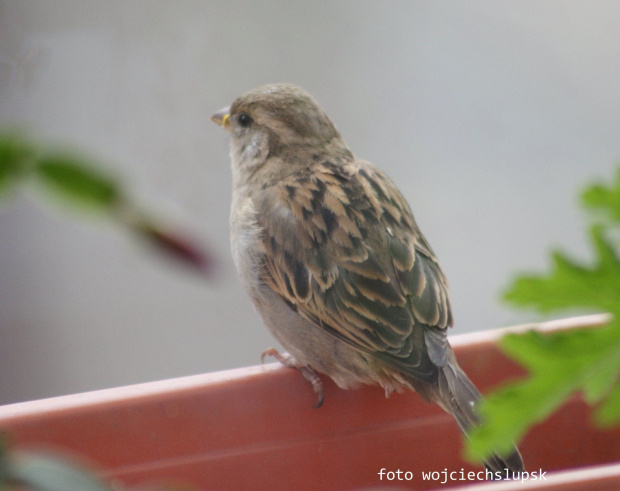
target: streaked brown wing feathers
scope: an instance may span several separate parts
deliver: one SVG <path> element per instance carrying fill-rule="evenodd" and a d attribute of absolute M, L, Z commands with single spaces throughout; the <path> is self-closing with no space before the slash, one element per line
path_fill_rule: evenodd
<path fill-rule="evenodd" d="M 324 162 L 304 175 L 296 177 L 265 192 L 258 208 L 266 212 L 257 218 L 264 231 L 263 280 L 297 312 L 359 349 L 376 354 L 387 363 L 414 368 L 430 356 L 434 363 L 445 361 L 446 329 L 452 322 L 445 278 L 424 238 L 420 233 L 406 202 L 390 180 L 380 171 L 365 162 L 339 166 Z"/>

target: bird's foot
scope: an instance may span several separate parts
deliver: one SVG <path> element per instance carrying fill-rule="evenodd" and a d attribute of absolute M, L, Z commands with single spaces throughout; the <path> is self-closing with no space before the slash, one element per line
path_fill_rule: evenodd
<path fill-rule="evenodd" d="M 281 354 L 274 348 L 269 348 L 262 353 L 261 358 L 261 362 L 264 362 L 264 358 L 267 356 L 272 356 L 284 366 L 288 368 L 293 368 L 298 370 L 304 378 L 306 380 L 311 383 L 313 389 L 318 398 L 318 402 L 312 407 L 316 408 L 320 407 L 323 403 L 324 398 L 323 393 L 323 383 L 319 377 L 310 367 L 299 364 L 294 357 L 287 353 Z"/>

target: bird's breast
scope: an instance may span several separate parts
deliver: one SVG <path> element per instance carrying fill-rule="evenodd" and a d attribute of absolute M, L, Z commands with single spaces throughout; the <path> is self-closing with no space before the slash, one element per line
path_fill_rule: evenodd
<path fill-rule="evenodd" d="M 257 221 L 255 208 L 251 199 L 239 200 L 233 199 L 233 203 L 230 220 L 230 234 L 231 250 L 234 263 L 243 286 L 249 295 L 254 299 L 259 293 L 261 256 L 265 252 L 261 239 L 261 229 Z"/>

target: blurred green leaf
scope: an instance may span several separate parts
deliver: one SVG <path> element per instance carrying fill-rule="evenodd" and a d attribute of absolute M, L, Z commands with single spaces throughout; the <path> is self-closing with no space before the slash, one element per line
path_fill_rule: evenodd
<path fill-rule="evenodd" d="M 585 189 L 581 196 L 583 205 L 587 208 L 601 211 L 610 219 L 620 223 L 620 168 L 616 173 L 615 179 L 609 186 L 603 183 L 597 183 Z"/>
<path fill-rule="evenodd" d="M 575 308 L 597 309 L 605 311 L 611 311 L 616 308 L 619 296 L 617 289 L 620 285 L 620 262 L 615 251 L 605 237 L 605 229 L 600 224 L 591 227 L 591 236 L 595 253 L 598 259 L 595 265 L 591 266 L 577 264 L 558 251 L 552 253 L 552 270 L 550 274 L 532 275 L 525 275 L 518 277 L 504 295 L 504 299 L 515 306 L 533 308 L 543 313 L 547 313 L 559 310 Z"/>
<path fill-rule="evenodd" d="M 30 142 L 18 134 L 0 131 L 0 195 L 4 192 L 8 191 L 24 177 L 36 177 L 43 186 L 68 203 L 104 212 L 110 218 L 153 244 L 168 257 L 173 258 L 189 266 L 200 274 L 208 274 L 212 272 L 213 263 L 209 254 L 193 237 L 168 224 L 162 225 L 151 219 L 149 214 L 142 212 L 124 193 L 120 181 L 108 175 L 84 158 L 70 154 L 49 151 L 42 146 Z"/>
<path fill-rule="evenodd" d="M 486 424 L 472 433 L 469 455 L 473 460 L 478 456 L 486 456 L 493 451 L 504 452 L 509 450 L 513 442 L 521 439 L 532 424 L 541 422 L 561 406 L 572 393 L 583 391 L 589 404 L 594 404 L 606 396 L 615 383 L 620 364 L 620 339 L 618 326 L 608 326 L 602 329 L 582 330 L 544 334 L 533 331 L 520 335 L 507 335 L 501 341 L 500 347 L 512 358 L 528 369 L 530 377 L 504 387 L 489 395 L 480 408 Z"/>
<path fill-rule="evenodd" d="M 26 489 L 37 491 L 110 491 L 110 487 L 97 478 L 92 471 L 67 460 L 55 456 L 33 453 L 23 453 L 15 456 L 11 459 L 10 472 L 10 479 L 14 482 L 19 483 Z"/>
<path fill-rule="evenodd" d="M 11 189 L 12 183 L 18 180 L 18 178 L 24 175 L 28 172 L 31 163 L 35 154 L 35 151 L 32 146 L 20 137 L 10 133 L 7 134 L 0 134 L 0 195 Z"/>
<path fill-rule="evenodd" d="M 121 201 L 121 192 L 119 183 L 78 159 L 70 156 L 51 155 L 38 160 L 35 171 L 40 178 L 41 182 L 61 196 L 74 202 L 85 205 L 93 206 L 106 210 L 110 210 Z"/>
<path fill-rule="evenodd" d="M 0 433 L 0 491 L 110 491 L 123 489 L 128 491 L 135 489 L 158 491 L 188 491 L 195 489 L 179 483 L 170 485 L 164 483 L 155 487 L 127 487 L 117 483 L 113 484 L 97 477 L 96 470 L 74 459 L 61 454 L 37 451 L 13 451 L 7 448 L 6 441 Z"/>
<path fill-rule="evenodd" d="M 602 424 L 611 424 L 620 422 L 620 267 L 619 250 L 607 237 L 617 232 L 620 221 L 620 171 L 611 185 L 597 184 L 589 187 L 582 193 L 584 206 L 602 212 L 603 220 L 591 225 L 589 231 L 595 259 L 592 264 L 579 264 L 556 250 L 551 257 L 551 272 L 544 274 L 522 275 L 513 282 L 505 293 L 505 299 L 517 307 L 534 309 L 542 313 L 580 309 L 610 312 L 614 317 L 606 327 L 597 329 L 582 329 L 543 334 L 535 331 L 504 336 L 499 345 L 505 353 L 528 370 L 528 377 L 503 387 L 491 394 L 479 406 L 485 424 L 471 433 L 467 453 L 470 460 L 485 457 L 495 451 L 500 453 L 509 450 L 513 442 L 521 439 L 533 424 L 543 421 L 564 403 L 572 394 L 580 392 L 590 405 L 600 404 L 595 416 L 596 421 Z"/>
<path fill-rule="evenodd" d="M 604 402 L 599 407 L 595 415 L 596 419 L 596 422 L 603 426 L 610 426 L 620 424 L 620 384 L 616 384 Z"/>

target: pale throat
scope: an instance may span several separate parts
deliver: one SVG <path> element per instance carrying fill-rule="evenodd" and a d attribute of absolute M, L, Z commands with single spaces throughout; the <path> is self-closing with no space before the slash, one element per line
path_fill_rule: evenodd
<path fill-rule="evenodd" d="M 262 132 L 254 132 L 237 140 L 233 139 L 231 142 L 231 158 L 235 164 L 241 168 L 252 172 L 254 168 L 263 163 L 268 156 L 269 148 L 268 136 Z"/>

